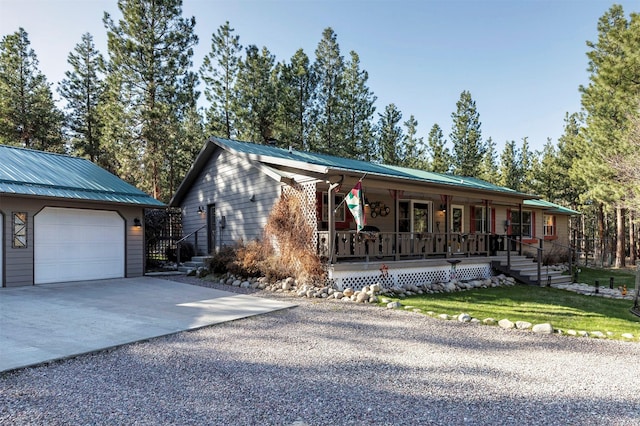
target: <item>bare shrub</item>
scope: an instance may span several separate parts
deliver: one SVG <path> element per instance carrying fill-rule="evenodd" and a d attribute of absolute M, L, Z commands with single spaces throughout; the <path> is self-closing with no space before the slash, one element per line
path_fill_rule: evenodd
<path fill-rule="evenodd" d="M 252 242 L 244 246 L 239 247 L 236 252 L 236 259 L 230 272 L 251 276 L 263 275 L 272 281 L 289 277 L 294 277 L 303 282 L 312 282 L 321 279 L 324 273 L 320 260 L 313 248 L 312 241 L 314 229 L 305 219 L 300 200 L 293 196 L 283 196 L 275 205 L 268 219 L 262 240 Z"/>

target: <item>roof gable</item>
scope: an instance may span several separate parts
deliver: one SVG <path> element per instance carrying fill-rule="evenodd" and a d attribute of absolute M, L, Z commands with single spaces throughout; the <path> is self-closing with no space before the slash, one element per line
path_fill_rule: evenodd
<path fill-rule="evenodd" d="M 164 204 L 86 159 L 51 153 L 15 147 L 0 145 L 0 193 L 21 195 L 76 199 L 98 201 L 147 206 L 164 206 Z"/>

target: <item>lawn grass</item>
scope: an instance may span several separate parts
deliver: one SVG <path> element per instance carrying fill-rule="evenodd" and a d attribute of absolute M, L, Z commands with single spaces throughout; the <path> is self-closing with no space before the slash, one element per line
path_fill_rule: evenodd
<path fill-rule="evenodd" d="M 497 321 L 506 318 L 513 322 L 526 321 L 533 324 L 544 323 L 551 323 L 555 329 L 610 332 L 614 333 L 613 338 L 620 338 L 621 333 L 631 333 L 635 336 L 640 335 L 640 318 L 629 312 L 634 302 L 627 300 L 609 299 L 601 297 L 581 295 L 573 292 L 547 287 L 516 285 L 515 286 L 480 289 L 451 293 L 442 293 L 413 296 L 400 300 L 402 304 L 419 308 L 424 312 L 432 311 L 438 314 L 458 315 L 463 312 L 481 320 L 492 317 Z"/>
<path fill-rule="evenodd" d="M 598 280 L 601 287 L 609 287 L 610 283 L 610 277 L 614 277 L 614 288 L 625 285 L 627 286 L 628 291 L 635 289 L 636 271 L 626 270 L 605 269 L 586 267 L 578 267 L 579 270 L 578 275 L 578 282 L 595 286 L 595 281 Z"/>

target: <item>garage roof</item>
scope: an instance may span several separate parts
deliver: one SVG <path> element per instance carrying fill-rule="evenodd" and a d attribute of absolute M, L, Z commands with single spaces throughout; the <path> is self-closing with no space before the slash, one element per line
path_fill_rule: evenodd
<path fill-rule="evenodd" d="M 86 159 L 51 153 L 15 147 L 0 145 L 0 193 L 17 195 L 49 197 L 137 205 L 148 207 L 163 207 L 164 204 Z"/>

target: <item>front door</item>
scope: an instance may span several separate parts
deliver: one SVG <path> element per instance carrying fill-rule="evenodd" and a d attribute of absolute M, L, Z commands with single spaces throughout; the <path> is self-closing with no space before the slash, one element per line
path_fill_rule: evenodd
<path fill-rule="evenodd" d="M 216 219 L 215 204 L 210 204 L 212 205 L 208 205 L 207 212 L 207 220 L 208 244 L 209 254 L 215 253 L 216 249 Z"/>

